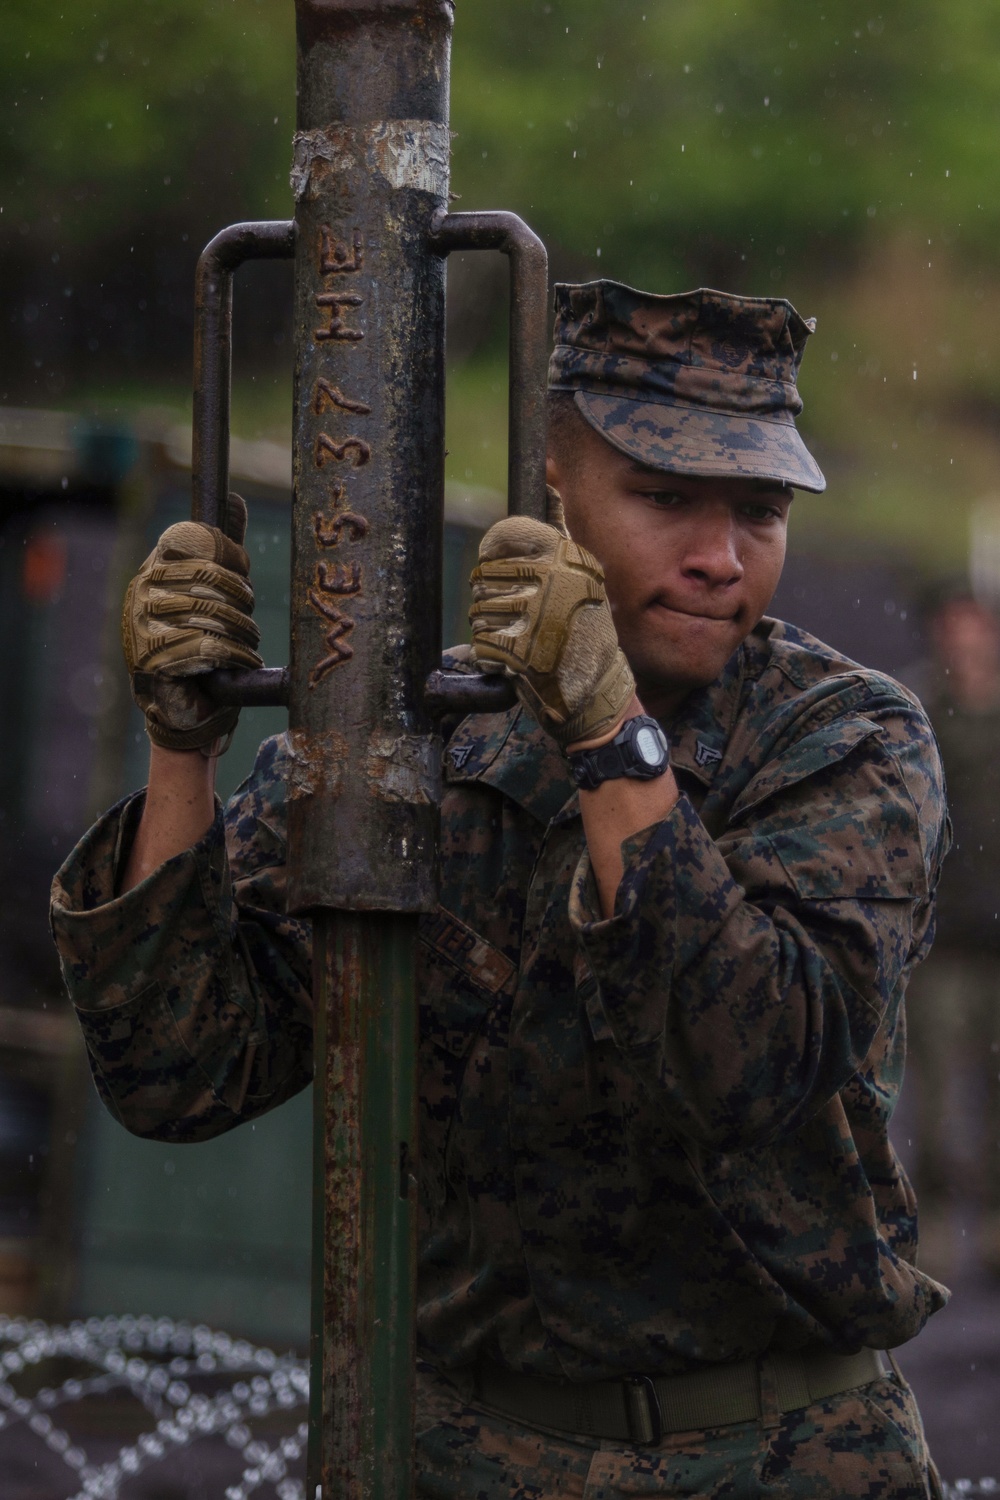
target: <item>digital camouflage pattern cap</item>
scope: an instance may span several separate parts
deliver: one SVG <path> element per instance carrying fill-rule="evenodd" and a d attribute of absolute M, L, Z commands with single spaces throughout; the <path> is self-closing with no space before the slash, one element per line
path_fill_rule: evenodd
<path fill-rule="evenodd" d="M 816 327 L 784 299 L 743 297 L 709 289 L 671 295 L 645 293 L 608 279 L 576 285 L 558 284 L 555 289 L 555 335 L 549 370 L 549 388 L 575 392 L 575 404 L 590 425 L 614 446 L 644 464 L 657 469 L 701 476 L 734 476 L 773 480 L 814 492 L 825 490 L 826 480 L 795 427 L 795 417 L 803 407 L 795 382 L 806 340 Z"/>

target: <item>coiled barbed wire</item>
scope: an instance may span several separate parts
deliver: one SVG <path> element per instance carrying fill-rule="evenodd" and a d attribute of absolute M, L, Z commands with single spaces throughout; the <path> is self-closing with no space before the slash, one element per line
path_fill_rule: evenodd
<path fill-rule="evenodd" d="M 76 1321 L 64 1326 L 0 1315 L 0 1433 L 20 1423 L 63 1460 L 78 1487 L 66 1500 L 117 1500 L 120 1485 L 175 1451 L 217 1434 L 242 1456 L 245 1466 L 238 1482 L 225 1488 L 224 1500 L 245 1500 L 270 1486 L 278 1500 L 306 1500 L 303 1480 L 288 1471 L 301 1464 L 307 1439 L 307 1422 L 299 1423 L 294 1433 L 270 1445 L 254 1437 L 249 1423 L 278 1409 L 292 1411 L 308 1405 L 309 1381 L 308 1362 L 292 1353 L 283 1355 L 207 1327 L 163 1317 L 123 1315 Z M 156 1425 L 121 1448 L 114 1460 L 100 1465 L 91 1464 L 84 1450 L 51 1414 L 70 1403 L 115 1391 L 127 1391 L 147 1409 Z M 94 1367 L 94 1376 L 72 1377 L 29 1398 L 18 1394 L 9 1378 L 47 1359 L 61 1357 Z M 984 1496 L 1000 1497 L 1000 1480 L 988 1478 L 960 1479 L 943 1486 L 945 1500 L 970 1500 Z M 230 1387 L 208 1395 L 190 1390 L 190 1378 L 240 1376 Z"/>
<path fill-rule="evenodd" d="M 64 1326 L 0 1315 L 0 1432 L 20 1422 L 65 1463 L 78 1487 L 66 1500 L 117 1500 L 120 1484 L 175 1451 L 210 1435 L 221 1435 L 246 1463 L 239 1482 L 226 1488 L 224 1500 L 245 1500 L 266 1486 L 281 1500 L 304 1500 L 304 1482 L 289 1471 L 301 1461 L 307 1438 L 306 1422 L 273 1446 L 253 1437 L 251 1422 L 278 1409 L 290 1411 L 307 1406 L 309 1386 L 308 1362 L 292 1353 L 283 1355 L 203 1326 L 154 1316 L 112 1316 L 76 1321 Z M 129 1392 L 148 1410 L 156 1425 L 120 1450 L 110 1463 L 91 1464 L 84 1450 L 59 1423 L 54 1413 L 71 1402 L 117 1390 Z M 94 1376 L 68 1379 L 31 1397 L 19 1395 L 10 1378 L 53 1357 L 93 1366 Z M 192 1377 L 238 1377 L 231 1386 L 208 1395 L 190 1389 Z"/>

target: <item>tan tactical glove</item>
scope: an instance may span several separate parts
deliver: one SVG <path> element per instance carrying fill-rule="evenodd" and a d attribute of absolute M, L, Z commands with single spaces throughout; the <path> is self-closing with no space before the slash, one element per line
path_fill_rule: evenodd
<path fill-rule="evenodd" d="M 549 490 L 549 517 L 557 524 L 546 524 L 527 517 L 508 517 L 490 528 L 479 547 L 480 564 L 472 573 L 473 606 L 470 611 L 475 659 L 486 670 L 504 669 L 515 677 L 519 699 L 561 747 L 597 736 L 620 721 L 636 689 L 632 673 L 619 646 L 604 587 L 604 572 L 594 556 L 572 541 L 565 529 L 558 495 Z"/>
<path fill-rule="evenodd" d="M 146 718 L 147 734 L 156 745 L 177 750 L 208 749 L 234 730 L 240 709 L 232 706 L 215 707 L 197 685 L 197 676 L 217 668 L 251 668 L 263 665 L 256 649 L 260 632 L 251 618 L 255 596 L 248 580 L 249 558 L 242 545 L 246 527 L 246 506 L 238 495 L 229 499 L 228 535 L 216 528 L 189 520 L 167 528 L 127 589 L 122 613 L 122 641 L 134 698 Z"/>

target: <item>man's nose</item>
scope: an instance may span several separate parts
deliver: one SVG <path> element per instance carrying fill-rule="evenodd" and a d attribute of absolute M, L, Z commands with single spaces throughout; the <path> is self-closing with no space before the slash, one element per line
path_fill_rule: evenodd
<path fill-rule="evenodd" d="M 686 577 L 714 588 L 721 588 L 737 583 L 743 577 L 744 569 L 739 550 L 738 528 L 730 508 L 718 510 L 699 516 L 689 538 L 682 565 L 682 571 Z"/>

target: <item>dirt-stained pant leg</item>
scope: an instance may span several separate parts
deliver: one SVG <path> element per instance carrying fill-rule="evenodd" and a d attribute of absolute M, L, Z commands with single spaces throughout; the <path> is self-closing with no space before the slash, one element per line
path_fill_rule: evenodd
<path fill-rule="evenodd" d="M 684 1497 L 688 1500 L 867 1500 L 934 1500 L 941 1494 L 929 1462 L 920 1416 L 909 1388 L 890 1378 L 780 1417 L 774 1426 L 755 1421 L 712 1430 L 672 1435 L 659 1445 L 641 1448 L 555 1436 L 514 1423 L 464 1402 L 444 1382 L 425 1375 L 418 1383 L 417 1495 L 423 1500 L 620 1500 L 624 1497 Z"/>
<path fill-rule="evenodd" d="M 416 1407 L 416 1493 L 420 1500 L 584 1500 L 589 1469 L 598 1445 L 552 1437 L 508 1421 L 464 1402 L 451 1385 L 423 1367 L 418 1369 Z"/>
<path fill-rule="evenodd" d="M 919 1412 L 909 1385 L 892 1376 L 784 1416 L 769 1438 L 758 1490 L 751 1489 L 748 1494 L 804 1500 L 808 1497 L 862 1497 L 866 1500 L 899 1500 L 922 1497 L 939 1500 L 941 1492 L 936 1472 L 930 1460 Z"/>

